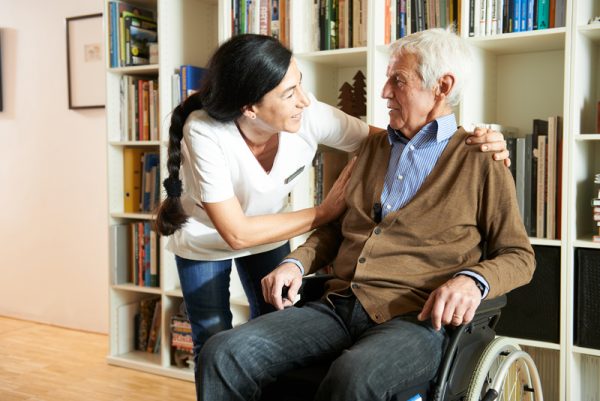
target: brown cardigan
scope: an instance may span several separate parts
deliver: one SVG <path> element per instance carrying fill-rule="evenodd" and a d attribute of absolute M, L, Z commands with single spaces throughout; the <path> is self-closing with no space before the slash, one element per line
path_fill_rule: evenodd
<path fill-rule="evenodd" d="M 390 145 L 385 131 L 369 137 L 361 149 L 346 194 L 348 209 L 342 221 L 327 225 L 315 231 L 306 242 L 288 257 L 300 260 L 309 274 L 332 262 L 335 278 L 329 281 L 329 292 L 339 292 L 350 288 L 375 322 L 384 322 L 398 315 L 420 310 L 430 293 L 462 270 L 474 271 L 486 279 L 490 287 L 489 298 L 496 297 L 530 281 L 535 267 L 534 255 L 517 207 L 514 182 L 508 169 L 500 162 L 494 162 L 491 156 L 465 144 L 466 132 L 461 127 L 453 136 L 430 174 L 412 200 L 401 209 L 390 213 L 377 225 L 373 219 L 373 205 L 379 201 L 390 156 Z M 487 259 L 482 261 L 482 243 L 487 240 Z"/>

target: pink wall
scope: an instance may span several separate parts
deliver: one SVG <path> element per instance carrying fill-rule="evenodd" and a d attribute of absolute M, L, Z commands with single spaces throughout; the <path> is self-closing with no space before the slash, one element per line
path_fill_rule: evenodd
<path fill-rule="evenodd" d="M 61 0 L 50 3 L 31 0 L 0 0 L 0 27 L 2 31 L 4 111 L 0 115 L 0 315 L 8 316 L 103 333 L 108 331 L 108 267 L 106 153 L 105 109 L 73 111 L 68 109 L 66 59 L 65 18 L 101 12 L 103 8 L 102 0 Z M 102 80 L 88 83 L 92 85 L 103 85 Z"/>

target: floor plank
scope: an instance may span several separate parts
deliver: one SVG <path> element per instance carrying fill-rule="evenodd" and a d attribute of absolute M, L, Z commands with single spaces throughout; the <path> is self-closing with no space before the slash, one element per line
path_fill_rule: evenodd
<path fill-rule="evenodd" d="M 0 317 L 0 401 L 129 401 L 163 401 L 167 400 L 188 401 L 195 401 L 194 385 L 190 382 L 155 375 L 124 368 L 108 365 L 105 358 L 108 352 L 108 339 L 106 335 L 95 334 L 13 319 Z"/>

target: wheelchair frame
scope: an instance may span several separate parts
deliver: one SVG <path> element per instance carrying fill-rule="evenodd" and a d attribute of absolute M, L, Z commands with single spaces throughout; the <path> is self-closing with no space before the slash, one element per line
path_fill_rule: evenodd
<path fill-rule="evenodd" d="M 393 400 L 402 401 L 417 393 L 422 394 L 422 401 L 490 401 L 498 399 L 504 401 L 544 401 L 539 376 L 533 360 L 511 339 L 504 337 L 495 337 L 494 329 L 500 317 L 501 308 L 506 305 L 506 295 L 490 300 L 486 300 L 481 303 L 473 320 L 468 324 L 456 327 L 446 326 L 449 335 L 449 339 L 436 377 L 430 382 L 407 390 Z M 261 400 L 296 401 L 306 401 L 311 400 L 327 370 L 329 365 L 319 365 L 294 370 L 283 375 L 267 388 Z M 324 283 L 331 277 L 327 274 L 305 277 L 301 289 L 302 299 L 297 303 L 298 307 L 311 300 L 318 299 L 323 293 Z M 290 387 L 297 390 L 294 395 L 285 395 Z M 462 374 L 465 372 L 474 372 L 471 374 Z M 480 354 L 479 358 L 473 357 Z"/>

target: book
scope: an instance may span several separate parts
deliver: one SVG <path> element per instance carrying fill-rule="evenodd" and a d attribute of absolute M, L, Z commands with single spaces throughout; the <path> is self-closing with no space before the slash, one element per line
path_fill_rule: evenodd
<path fill-rule="evenodd" d="M 154 298 L 148 298 L 142 299 L 139 303 L 139 325 L 138 330 L 137 345 L 136 349 L 146 351 L 154 313 L 156 303 L 158 302 L 159 298 L 152 297 Z"/>
<path fill-rule="evenodd" d="M 114 224 L 109 227 L 110 257 L 109 258 L 111 267 L 110 271 L 111 273 L 110 282 L 114 285 L 123 284 L 128 282 L 130 276 L 129 265 L 130 241 L 129 228 L 127 224 Z"/>
<path fill-rule="evenodd" d="M 547 29 L 549 28 L 549 0 L 537 0 L 537 26 L 538 30 Z"/>
<path fill-rule="evenodd" d="M 146 352 L 154 353 L 160 331 L 161 321 L 161 305 L 162 303 L 160 299 L 155 303 L 149 334 L 146 348 Z"/>
<path fill-rule="evenodd" d="M 123 154 L 124 175 L 123 179 L 124 185 L 123 191 L 124 197 L 124 212 L 129 213 L 140 212 L 142 173 L 142 163 L 144 150 L 138 148 L 124 147 Z"/>
<path fill-rule="evenodd" d="M 556 220 L 556 207 L 557 187 L 556 183 L 557 179 L 557 155 L 558 133 L 558 119 L 555 115 L 548 118 L 547 154 L 546 191 L 547 195 L 546 204 L 546 238 L 551 239 L 555 239 L 556 235 L 556 228 L 555 224 Z"/>
<path fill-rule="evenodd" d="M 202 84 L 202 80 L 206 74 L 206 69 L 201 67 L 190 65 L 182 65 L 180 68 L 180 96 L 181 102 L 185 101 L 189 96 L 199 90 Z"/>

